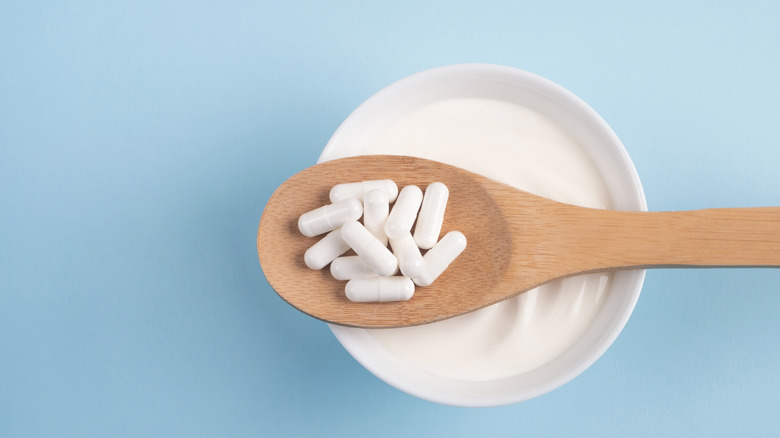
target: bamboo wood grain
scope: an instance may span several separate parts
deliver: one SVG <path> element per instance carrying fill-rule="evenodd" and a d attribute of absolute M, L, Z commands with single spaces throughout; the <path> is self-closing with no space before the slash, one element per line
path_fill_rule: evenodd
<path fill-rule="evenodd" d="M 433 161 L 403 156 L 364 156 L 336 160 L 313 166 L 291 177 L 276 190 L 267 203 L 259 224 L 257 243 L 260 264 L 269 283 L 284 300 L 309 315 L 336 324 L 364 327 L 389 327 L 415 325 L 441 320 L 491 305 L 553 280 L 587 272 L 640 268 L 675 267 L 780 266 L 780 208 L 751 208 L 717 209 L 674 212 L 633 212 L 591 209 L 564 204 L 524 192 L 465 170 Z M 410 301 L 397 303 L 351 303 L 344 295 L 344 282 L 333 279 L 327 269 L 312 272 L 303 263 L 303 253 L 319 239 L 303 237 L 297 229 L 297 219 L 303 213 L 328 203 L 328 192 L 335 183 L 391 178 L 401 187 L 414 183 L 422 188 L 435 181 L 442 181 L 451 190 L 441 235 L 451 230 L 463 231 L 469 241 L 466 250 L 431 287 L 418 288 Z"/>

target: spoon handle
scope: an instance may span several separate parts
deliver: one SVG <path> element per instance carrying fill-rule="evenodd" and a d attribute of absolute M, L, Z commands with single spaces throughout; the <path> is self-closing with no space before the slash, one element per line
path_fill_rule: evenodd
<path fill-rule="evenodd" d="M 763 208 L 733 208 L 667 212 L 626 212 L 585 210 L 583 220 L 571 231 L 582 236 L 567 243 L 569 251 L 587 251 L 595 256 L 590 263 L 592 271 L 600 268 L 665 267 L 780 267 L 780 207 Z"/>

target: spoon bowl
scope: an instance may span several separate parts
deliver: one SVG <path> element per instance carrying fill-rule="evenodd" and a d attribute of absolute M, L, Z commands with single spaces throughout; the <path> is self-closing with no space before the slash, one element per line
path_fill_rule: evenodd
<path fill-rule="evenodd" d="M 557 279 L 588 272 L 636 268 L 730 266 L 780 266 L 780 208 L 713 209 L 682 212 L 629 212 L 593 209 L 564 204 L 531 194 L 456 167 L 430 160 L 404 156 L 359 156 L 330 161 L 308 168 L 285 181 L 270 198 L 261 218 L 257 240 L 258 256 L 267 280 L 283 299 L 305 313 L 328 322 L 347 326 L 376 328 L 409 326 L 439 321 L 488 306 Z M 328 190 L 337 183 L 390 178 L 401 187 L 412 184 L 422 188 L 435 181 L 443 182 L 451 190 L 441 235 L 451 230 L 463 231 L 468 240 L 468 247 L 433 285 L 418 289 L 410 301 L 387 303 L 352 303 L 344 294 L 344 282 L 333 279 L 326 270 L 313 271 L 304 266 L 303 253 L 318 240 L 301 235 L 297 228 L 298 217 L 303 213 L 328 203 Z"/>
<path fill-rule="evenodd" d="M 260 222 L 257 245 L 261 265 L 268 281 L 281 297 L 298 309 L 317 318 L 342 325 L 368 327 L 386 327 L 419 324 L 443 319 L 497 302 L 502 298 L 498 295 L 493 299 L 483 293 L 495 289 L 508 266 L 512 235 L 500 208 L 485 189 L 492 185 L 505 186 L 459 168 L 424 159 L 398 156 L 373 156 L 338 159 L 311 167 L 293 176 L 275 191 L 269 200 Z M 330 187 L 343 182 L 381 179 L 394 180 L 401 187 L 414 184 L 424 189 L 431 182 L 440 181 L 449 187 L 450 195 L 441 235 L 453 229 L 467 234 L 468 247 L 431 286 L 417 289 L 413 298 L 405 302 L 375 303 L 352 303 L 344 294 L 345 282 L 334 279 L 327 269 L 312 271 L 303 262 L 303 253 L 319 239 L 302 236 L 297 227 L 298 217 L 305 212 L 329 203 L 328 194 Z M 453 313 L 452 302 L 460 302 L 460 311 Z M 449 275 L 457 271 L 462 275 Z"/>

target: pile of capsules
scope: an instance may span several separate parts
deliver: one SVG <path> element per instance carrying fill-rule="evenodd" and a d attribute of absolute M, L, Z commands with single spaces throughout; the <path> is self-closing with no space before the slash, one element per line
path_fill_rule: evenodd
<path fill-rule="evenodd" d="M 449 189 L 441 182 L 430 183 L 424 192 L 415 185 L 406 186 L 399 192 L 395 181 L 386 179 L 340 184 L 333 187 L 328 195 L 331 203 L 301 215 L 298 222 L 299 231 L 308 238 L 329 233 L 305 252 L 304 261 L 310 269 L 319 270 L 330 264 L 330 271 L 334 278 L 347 281 L 345 292 L 348 299 L 355 302 L 406 301 L 414 295 L 415 285 L 422 287 L 431 285 L 454 260 L 462 253 L 466 246 L 466 237 L 460 231 L 450 231 L 439 241 Z M 350 249 L 356 252 L 357 256 L 341 256 Z M 400 268 L 401 276 L 396 275 Z"/>

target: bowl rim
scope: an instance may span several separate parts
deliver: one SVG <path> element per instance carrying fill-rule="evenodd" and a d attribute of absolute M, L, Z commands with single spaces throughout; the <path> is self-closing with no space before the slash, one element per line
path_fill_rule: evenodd
<path fill-rule="evenodd" d="M 414 368 L 388 353 L 379 358 L 365 349 L 365 343 L 373 341 L 365 330 L 328 324 L 331 331 L 348 353 L 371 373 L 395 388 L 422 399 L 442 404 L 463 407 L 482 407 L 506 405 L 532 399 L 562 386 L 575 378 L 596 362 L 614 342 L 625 326 L 637 303 L 645 277 L 645 269 L 615 272 L 610 290 L 619 285 L 627 285 L 629 290 L 621 291 L 622 298 L 614 304 L 614 318 L 602 322 L 601 335 L 592 348 L 588 349 L 574 366 L 568 367 L 551 378 L 546 378 L 522 391 L 499 395 L 479 393 L 467 394 L 456 391 L 442 391 L 419 383 L 432 380 L 453 381 Z M 344 137 L 370 113 L 383 105 L 396 94 L 436 81 L 461 76 L 508 78 L 545 91 L 545 97 L 563 103 L 575 113 L 582 116 L 593 130 L 609 140 L 605 146 L 622 168 L 622 184 L 628 184 L 633 209 L 647 211 L 645 195 L 637 171 L 624 146 L 612 129 L 595 110 L 573 93 L 553 81 L 521 69 L 502 65 L 479 63 L 467 63 L 446 65 L 425 70 L 405 77 L 385 87 L 360 104 L 339 126 L 329 140 L 318 159 L 318 163 L 343 156 L 338 150 Z M 463 382 L 456 384 L 461 388 L 477 387 L 485 382 Z M 398 367 L 404 368 L 405 376 L 398 372 Z"/>

